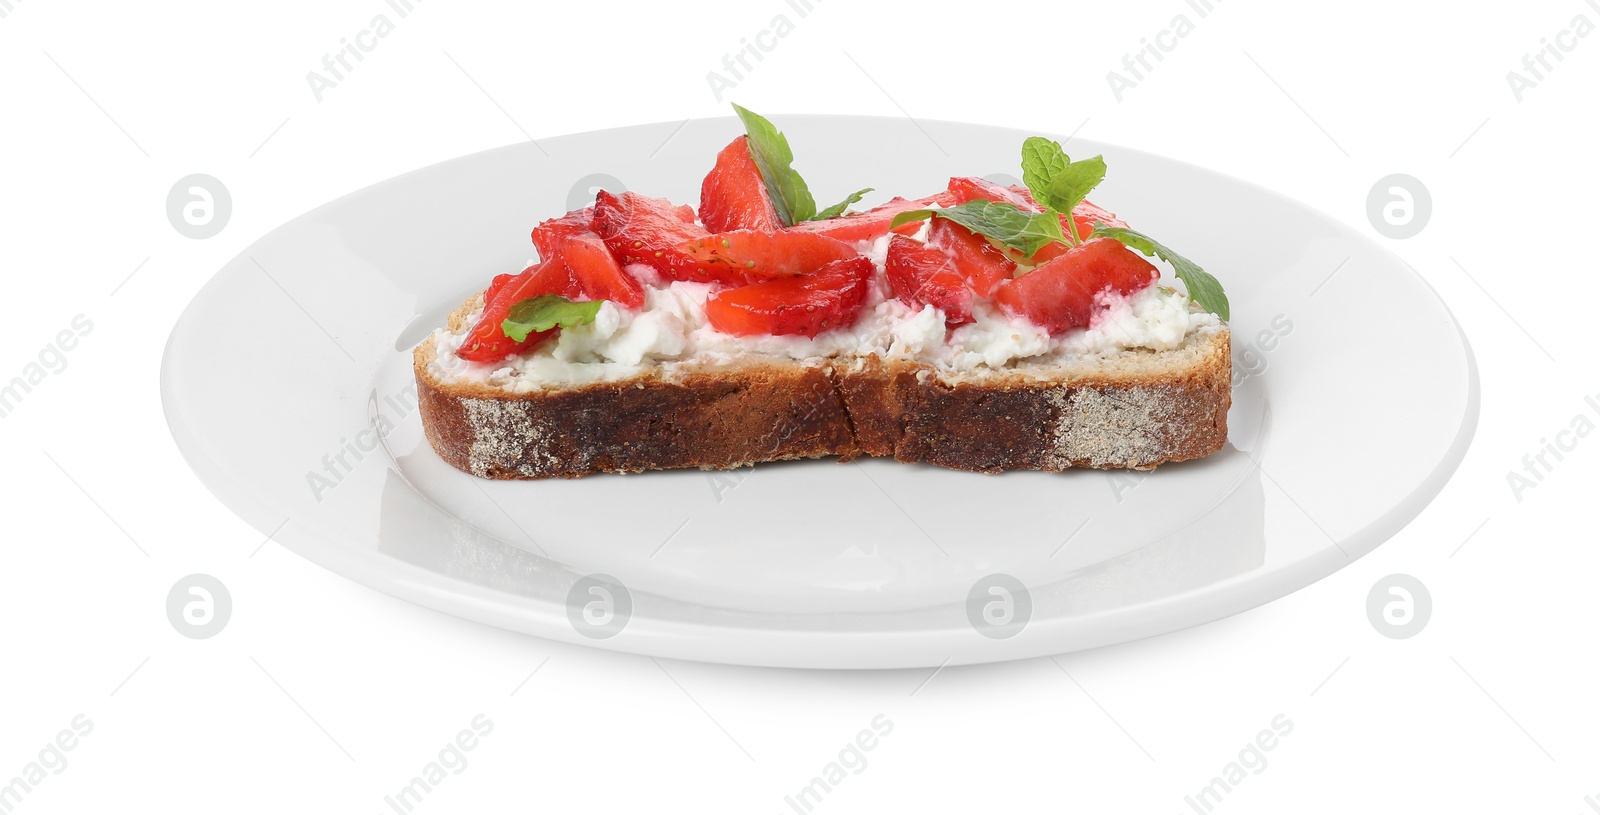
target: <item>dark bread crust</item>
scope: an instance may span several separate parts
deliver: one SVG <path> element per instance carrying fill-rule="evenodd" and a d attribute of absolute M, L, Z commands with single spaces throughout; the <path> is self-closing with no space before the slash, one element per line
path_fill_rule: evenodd
<path fill-rule="evenodd" d="M 1220 449 L 1227 437 L 1226 417 L 1231 401 L 1231 366 L 1224 350 L 1219 367 L 1214 356 L 1182 376 L 1139 380 L 1129 377 L 1070 382 L 1014 376 L 947 382 L 923 365 L 870 360 L 858 370 L 840 375 L 839 383 L 862 453 L 991 474 L 1012 469 L 1059 471 L 1075 467 L 1148 469 L 1162 463 L 1198 458 Z"/>
<path fill-rule="evenodd" d="M 827 366 L 753 365 L 693 374 L 672 381 L 646 377 L 539 393 L 486 397 L 461 395 L 437 384 L 419 367 L 418 379 L 422 420 L 430 443 L 449 464 L 473 474 L 494 479 L 576 477 L 598 472 L 631 472 L 688 467 L 732 468 L 764 461 L 830 456 L 851 457 L 858 452 L 842 405 L 838 402 Z"/>
<path fill-rule="evenodd" d="M 431 445 L 451 466 L 485 478 L 525 479 L 693 467 L 722 470 L 767 461 L 867 454 L 985 473 L 1016 469 L 1059 471 L 1073 467 L 1149 469 L 1162 463 L 1203 457 L 1226 443 L 1231 377 L 1229 334 L 1224 328 L 1194 336 L 1179 351 L 1124 354 L 1113 363 L 1055 367 L 1033 365 L 963 374 L 942 374 L 926 364 L 878 359 L 797 361 L 765 358 L 665 372 L 659 369 L 622 381 L 558 387 L 518 395 L 484 383 L 442 383 L 428 371 L 435 352 L 431 339 L 415 349 L 414 360 L 423 426 Z M 471 309 L 471 302 L 451 317 L 454 328 Z"/>

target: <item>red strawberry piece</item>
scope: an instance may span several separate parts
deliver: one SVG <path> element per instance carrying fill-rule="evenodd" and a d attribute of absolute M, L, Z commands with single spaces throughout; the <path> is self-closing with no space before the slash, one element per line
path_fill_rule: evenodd
<path fill-rule="evenodd" d="M 685 220 L 686 208 L 674 205 L 664 199 L 652 198 L 629 192 L 616 195 L 602 189 L 597 196 L 591 228 L 603 241 L 620 264 L 642 263 L 651 266 L 670 279 L 690 281 L 741 284 L 747 280 L 743 275 L 734 274 L 727 264 L 705 264 L 688 255 L 678 247 L 686 241 L 705 237 L 710 233 L 692 222 L 692 211 Z"/>
<path fill-rule="evenodd" d="M 1096 238 L 1069 249 L 1058 257 L 1004 284 L 996 292 L 994 299 L 1008 314 L 1023 317 L 1045 328 L 1052 334 L 1089 325 L 1094 312 L 1096 297 L 1108 290 L 1127 296 L 1150 286 L 1159 276 L 1159 271 L 1142 257 L 1119 242 L 1109 238 Z"/>
<path fill-rule="evenodd" d="M 999 286 L 1013 277 L 1018 264 L 983 236 L 973 232 L 950 220 L 936 217 L 931 221 L 928 243 L 949 255 L 955 266 L 970 288 L 980 296 L 990 297 Z"/>
<path fill-rule="evenodd" d="M 560 260 L 566 264 L 583 292 L 591 299 L 605 299 L 630 308 L 641 308 L 644 298 L 643 287 L 633 276 L 626 273 L 602 240 L 592 230 L 594 207 L 571 211 L 560 218 L 544 221 L 532 231 L 532 239 L 542 260 Z M 493 299 L 494 285 L 485 299 Z"/>
<path fill-rule="evenodd" d="M 944 312 L 947 329 L 973 322 L 972 309 L 973 293 L 957 270 L 951 257 L 944 251 L 898 234 L 890 238 L 885 261 L 885 274 L 897 298 L 918 311 L 926 305 L 932 305 Z"/>
<path fill-rule="evenodd" d="M 670 213 L 675 217 L 681 221 L 688 224 L 696 224 L 696 214 L 694 209 L 690 205 L 675 205 L 670 209 Z"/>
<path fill-rule="evenodd" d="M 711 325 L 719 331 L 738 336 L 761 335 L 801 335 L 813 337 L 826 330 L 852 325 L 863 308 L 874 273 L 870 258 L 858 257 L 831 262 L 812 274 L 778 278 L 718 292 L 706 301 L 706 315 Z"/>
<path fill-rule="evenodd" d="M 1006 187 L 983 178 L 973 177 L 954 177 L 949 180 L 948 190 L 952 198 L 952 205 L 957 205 L 976 200 L 985 200 L 998 203 L 1012 203 L 1024 211 L 1041 212 L 1042 208 L 1037 205 L 1025 189 L 1017 187 Z"/>
<path fill-rule="evenodd" d="M 1073 209 L 1072 217 L 1077 227 L 1080 240 L 1088 240 L 1096 223 L 1103 223 L 1108 226 L 1126 228 L 1127 224 L 1112 213 L 1093 203 L 1086 200 L 1081 202 Z"/>
<path fill-rule="evenodd" d="M 752 230 L 736 230 L 693 239 L 680 244 L 677 249 L 703 266 L 723 270 L 721 274 L 726 277 L 740 277 L 742 281 L 758 282 L 767 278 L 811 273 L 832 262 L 856 257 L 859 253 L 851 245 L 822 235 L 791 231 L 763 232 Z"/>
<path fill-rule="evenodd" d="M 894 217 L 902 212 L 934 206 L 946 206 L 953 202 L 949 193 L 939 193 L 921 199 L 911 200 L 897 197 L 886 203 L 864 212 L 820 221 L 808 221 L 795 225 L 791 230 L 823 235 L 851 243 L 875 240 L 891 231 L 890 225 Z M 915 234 L 922 224 L 913 222 L 897 227 L 894 232 L 907 235 Z"/>
<path fill-rule="evenodd" d="M 556 245 L 563 236 L 591 233 L 594 207 L 586 207 L 566 214 L 560 217 L 544 221 L 534 228 L 531 237 L 541 259 L 548 259 L 556 254 Z"/>
<path fill-rule="evenodd" d="M 559 329 L 554 329 L 529 335 L 524 341 L 518 342 L 505 335 L 501 327 L 512 306 L 523 300 L 545 294 L 558 294 L 575 299 L 580 298 L 583 293 L 565 264 L 554 257 L 515 276 L 499 275 L 485 294 L 485 306 L 481 316 L 456 352 L 458 357 L 474 362 L 494 362 L 534 347 Z"/>
<path fill-rule="evenodd" d="M 494 300 L 500 291 L 524 273 L 514 274 L 501 274 L 494 277 L 484 293 L 484 299 L 486 303 Z"/>
<path fill-rule="evenodd" d="M 744 229 L 751 229 L 771 232 L 783 228 L 784 224 L 772 203 L 761 175 L 749 151 L 746 136 L 740 135 L 718 154 L 715 165 L 703 181 L 700 202 L 700 214 L 705 227 L 713 233 Z"/>
<path fill-rule="evenodd" d="M 643 306 L 645 298 L 644 287 L 636 278 L 626 272 L 613 256 L 602 240 L 595 234 L 586 232 L 564 236 L 558 245 L 557 259 L 565 264 L 572 277 L 589 299 L 607 300 L 624 307 L 637 310 Z"/>

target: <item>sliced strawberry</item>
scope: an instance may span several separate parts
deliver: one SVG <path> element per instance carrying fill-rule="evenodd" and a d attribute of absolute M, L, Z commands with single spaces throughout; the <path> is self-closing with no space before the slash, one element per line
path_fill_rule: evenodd
<path fill-rule="evenodd" d="M 497 275 L 486 290 L 483 314 L 457 352 L 457 356 L 471 361 L 492 362 L 534 347 L 554 333 L 556 329 L 531 335 L 520 343 L 504 335 L 501 325 L 517 302 L 544 294 L 559 294 L 574 300 L 603 299 L 624 307 L 638 309 L 644 305 L 644 290 L 641 283 L 621 267 L 601 239 L 586 228 L 578 229 L 568 223 L 543 233 L 548 240 L 540 250 L 543 261 L 517 275 Z M 542 227 L 564 219 L 545 222 Z"/>
<path fill-rule="evenodd" d="M 590 232 L 566 235 L 560 241 L 555 259 L 565 263 L 573 278 L 588 298 L 606 300 L 631 309 L 639 309 L 644 305 L 645 293 L 642 284 L 624 270 L 598 236 Z"/>
<path fill-rule="evenodd" d="M 1095 309 L 1095 298 L 1109 289 L 1123 295 L 1129 295 L 1146 288 L 1160 276 L 1157 268 L 1118 241 L 1108 238 L 1095 238 L 1070 249 L 1062 255 L 1002 285 L 993 298 L 1008 314 L 1024 317 L 1054 333 L 1089 325 Z"/>
<path fill-rule="evenodd" d="M 953 202 L 949 193 L 939 193 L 922 199 L 911 200 L 897 197 L 886 203 L 865 212 L 819 221 L 809 221 L 794 225 L 791 230 L 823 235 L 851 243 L 875 240 L 891 231 L 890 224 L 895 216 L 906 211 L 934 206 L 946 206 Z M 892 231 L 908 235 L 915 234 L 921 224 L 913 221 Z"/>
<path fill-rule="evenodd" d="M 957 205 L 975 200 L 985 200 L 998 203 L 1011 203 L 1026 211 L 1035 212 L 1042 212 L 1042 208 L 1037 205 L 1025 189 L 1017 187 L 1006 187 L 983 178 L 973 177 L 954 177 L 949 180 L 948 190 L 952 198 L 952 205 Z"/>
<path fill-rule="evenodd" d="M 717 292 L 706 301 L 706 316 L 713 327 L 724 333 L 741 336 L 769 334 L 815 336 L 823 331 L 852 324 L 863 307 L 875 271 L 870 258 L 859 256 L 832 262 L 811 274 L 777 278 Z"/>
<path fill-rule="evenodd" d="M 1091 202 L 1086 200 L 1081 202 L 1073 209 L 1072 218 L 1076 225 L 1080 240 L 1088 240 L 1097 222 L 1103 223 L 1109 226 L 1125 228 L 1129 225 L 1110 212 Z"/>
<path fill-rule="evenodd" d="M 1014 276 L 1018 264 L 984 237 L 952 221 L 936 217 L 931 220 L 928 244 L 940 249 L 950 257 L 956 269 L 974 292 L 985 297 L 991 296 L 997 288 Z"/>
<path fill-rule="evenodd" d="M 957 270 L 950 256 L 940 249 L 925 245 L 911 238 L 896 234 L 890 238 L 884 268 L 891 287 L 898 299 L 917 310 L 929 304 L 943 311 L 947 328 L 952 329 L 973 321 L 972 310 L 973 293 Z"/>
<path fill-rule="evenodd" d="M 563 236 L 591 233 L 594 207 L 586 207 L 566 214 L 560 217 L 544 221 L 534 228 L 531 237 L 541 259 L 548 259 L 556 255 L 556 245 Z"/>
<path fill-rule="evenodd" d="M 527 272 L 516 274 L 501 274 L 494 277 L 484 293 L 484 299 L 486 303 L 494 300 L 500 291 L 523 274 Z"/>
<path fill-rule="evenodd" d="M 741 281 L 758 282 L 765 279 L 814 272 L 830 262 L 856 257 L 859 253 L 850 245 L 832 238 L 807 232 L 736 230 L 693 239 L 678 245 L 677 249 L 703 266 L 721 270 L 724 277 L 741 277 Z"/>
<path fill-rule="evenodd" d="M 745 276 L 733 274 L 727 264 L 707 265 L 686 254 L 678 246 L 686 241 L 707 236 L 709 232 L 693 222 L 692 209 L 671 204 L 664 199 L 652 198 L 628 192 L 616 195 L 602 189 L 597 195 L 592 227 L 620 264 L 643 263 L 651 266 L 670 279 L 703 282 L 745 283 Z"/>
<path fill-rule="evenodd" d="M 501 326 L 513 305 L 525 299 L 545 294 L 559 294 L 574 299 L 582 297 L 583 293 L 565 264 L 558 259 L 550 259 L 515 276 L 499 275 L 485 294 L 485 306 L 482 314 L 455 354 L 460 358 L 477 362 L 493 362 L 534 347 L 559 329 L 532 334 L 520 343 L 505 335 Z"/>
<path fill-rule="evenodd" d="M 707 229 L 713 232 L 750 229 L 773 232 L 785 226 L 771 200 L 760 172 L 750 154 L 746 136 L 740 135 L 718 154 L 715 165 L 703 181 L 700 202 L 700 218 Z"/>
<path fill-rule="evenodd" d="M 1006 250 L 1011 256 L 1025 261 L 1032 266 L 1041 266 L 1064 255 L 1073 247 L 1065 243 L 1055 242 L 1046 244 L 1030 257 L 1024 257 L 1021 253 L 1010 250 Z"/>

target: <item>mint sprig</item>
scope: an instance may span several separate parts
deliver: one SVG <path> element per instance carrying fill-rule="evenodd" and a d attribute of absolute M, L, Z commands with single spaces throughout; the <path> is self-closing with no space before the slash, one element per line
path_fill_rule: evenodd
<path fill-rule="evenodd" d="M 1112 238 L 1148 256 L 1155 256 L 1169 263 L 1173 268 L 1176 277 L 1185 283 L 1190 298 L 1206 310 L 1226 320 L 1230 319 L 1230 308 L 1227 296 L 1219 281 L 1196 264 L 1146 235 L 1125 227 L 1108 226 L 1102 222 L 1096 222 L 1091 237 L 1101 237 Z"/>
<path fill-rule="evenodd" d="M 978 199 L 948 208 L 910 210 L 897 214 L 891 222 L 891 229 L 913 222 L 933 217 L 944 218 L 1030 257 L 1044 246 L 1063 239 L 1059 221 L 1052 215 L 1024 212 L 1009 202 L 994 202 Z"/>
<path fill-rule="evenodd" d="M 545 294 L 519 301 L 510 308 L 507 317 L 501 324 L 502 332 L 514 341 L 523 342 L 530 334 L 546 331 L 556 327 L 569 328 L 593 322 L 604 300 L 574 301 L 559 294 Z"/>
<path fill-rule="evenodd" d="M 806 221 L 830 219 L 842 215 L 849 206 L 857 202 L 873 188 L 867 188 L 853 193 L 844 200 L 819 212 L 815 200 L 802 176 L 792 168 L 793 153 L 785 135 L 769 120 L 734 103 L 733 108 L 746 129 L 748 148 L 773 205 L 784 224 L 790 226 Z"/>
<path fill-rule="evenodd" d="M 1023 181 L 1044 213 L 1028 213 L 1009 203 L 978 201 L 943 210 L 917 210 L 897 216 L 894 225 L 937 215 L 945 216 L 980 234 L 1032 257 L 1046 242 L 1060 242 L 1075 246 L 1080 242 L 1071 213 L 1106 176 L 1106 165 L 1101 155 L 1074 162 L 1056 141 L 1036 136 L 1025 139 L 1021 153 Z M 1177 278 L 1183 281 L 1192 301 L 1226 321 L 1231 318 L 1229 300 L 1220 282 L 1198 265 L 1150 237 L 1129 228 L 1096 222 L 1090 238 L 1111 238 L 1147 256 L 1157 257 L 1171 265 Z M 1070 227 L 1063 230 L 1061 221 L 1064 214 Z"/>
<path fill-rule="evenodd" d="M 1098 155 L 1079 161 L 1072 161 L 1057 142 L 1036 135 L 1025 140 L 1022 150 L 1022 165 L 1024 181 L 1035 201 L 1050 215 L 1070 214 L 1105 177 L 1107 170 L 1103 157 Z M 1064 236 L 1071 246 L 1079 242 L 1075 229 L 1067 229 Z"/>

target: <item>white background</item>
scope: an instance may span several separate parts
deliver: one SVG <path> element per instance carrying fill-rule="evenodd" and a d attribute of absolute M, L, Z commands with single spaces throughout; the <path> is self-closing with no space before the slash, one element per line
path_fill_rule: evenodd
<path fill-rule="evenodd" d="M 386 7 L 381 0 L 123 3 L 14 0 L 0 24 L 1 379 L 16 375 L 78 313 L 96 325 L 57 373 L 0 422 L 6 514 L 0 577 L 0 783 L 19 771 L 79 713 L 95 722 L 62 769 L 29 792 L 17 812 L 389 812 L 384 803 L 480 713 L 496 727 L 417 811 L 792 811 L 784 804 L 880 713 L 895 726 L 817 812 L 1054 810 L 1175 813 L 1279 713 L 1295 728 L 1216 809 L 1225 812 L 1592 812 L 1584 796 L 1600 797 L 1595 502 L 1600 441 L 1586 439 L 1536 488 L 1514 497 L 1506 478 L 1600 393 L 1595 355 L 1594 138 L 1600 36 L 1587 36 L 1518 102 L 1505 75 L 1581 14 L 1600 24 L 1600 10 L 1576 0 L 1497 5 L 1353 1 L 1334 5 L 1225 0 L 1119 103 L 1104 76 L 1189 7 L 1181 0 L 1128 3 L 822 4 L 801 20 L 785 2 L 528 4 L 427 0 L 319 103 L 304 76 Z M 270 544 L 211 499 L 169 442 L 156 380 L 166 332 L 198 286 L 252 240 L 312 206 L 410 169 L 525 138 L 727 113 L 705 76 L 782 12 L 796 25 L 731 95 L 756 111 L 882 114 L 983 122 L 1120 143 L 1200 163 L 1283 191 L 1370 233 L 1364 199 L 1378 177 L 1408 172 L 1433 190 L 1434 217 L 1418 238 L 1387 242 L 1437 289 L 1471 336 L 1484 380 L 1482 426 L 1461 470 L 1429 510 L 1372 555 L 1290 598 L 1200 629 L 1059 659 L 944 670 L 844 673 L 743 669 L 646 659 L 554 644 L 469 624 L 362 589 Z M 168 587 L 195 571 L 217 576 L 233 591 L 234 617 L 221 636 L 197 642 L 176 635 L 163 610 Z M 186 240 L 167 223 L 165 197 L 176 179 L 199 171 L 221 178 L 233 192 L 234 219 L 217 238 Z M 1368 589 L 1396 571 L 1418 576 L 1433 592 L 1434 618 L 1417 638 L 1395 641 L 1376 634 L 1364 611 Z M 1238 248 L 1250 251 L 1251 212 L 1238 212 Z M 217 342 L 258 342 L 242 314 L 238 334 Z M 1352 312 L 1351 331 L 1385 331 Z"/>

